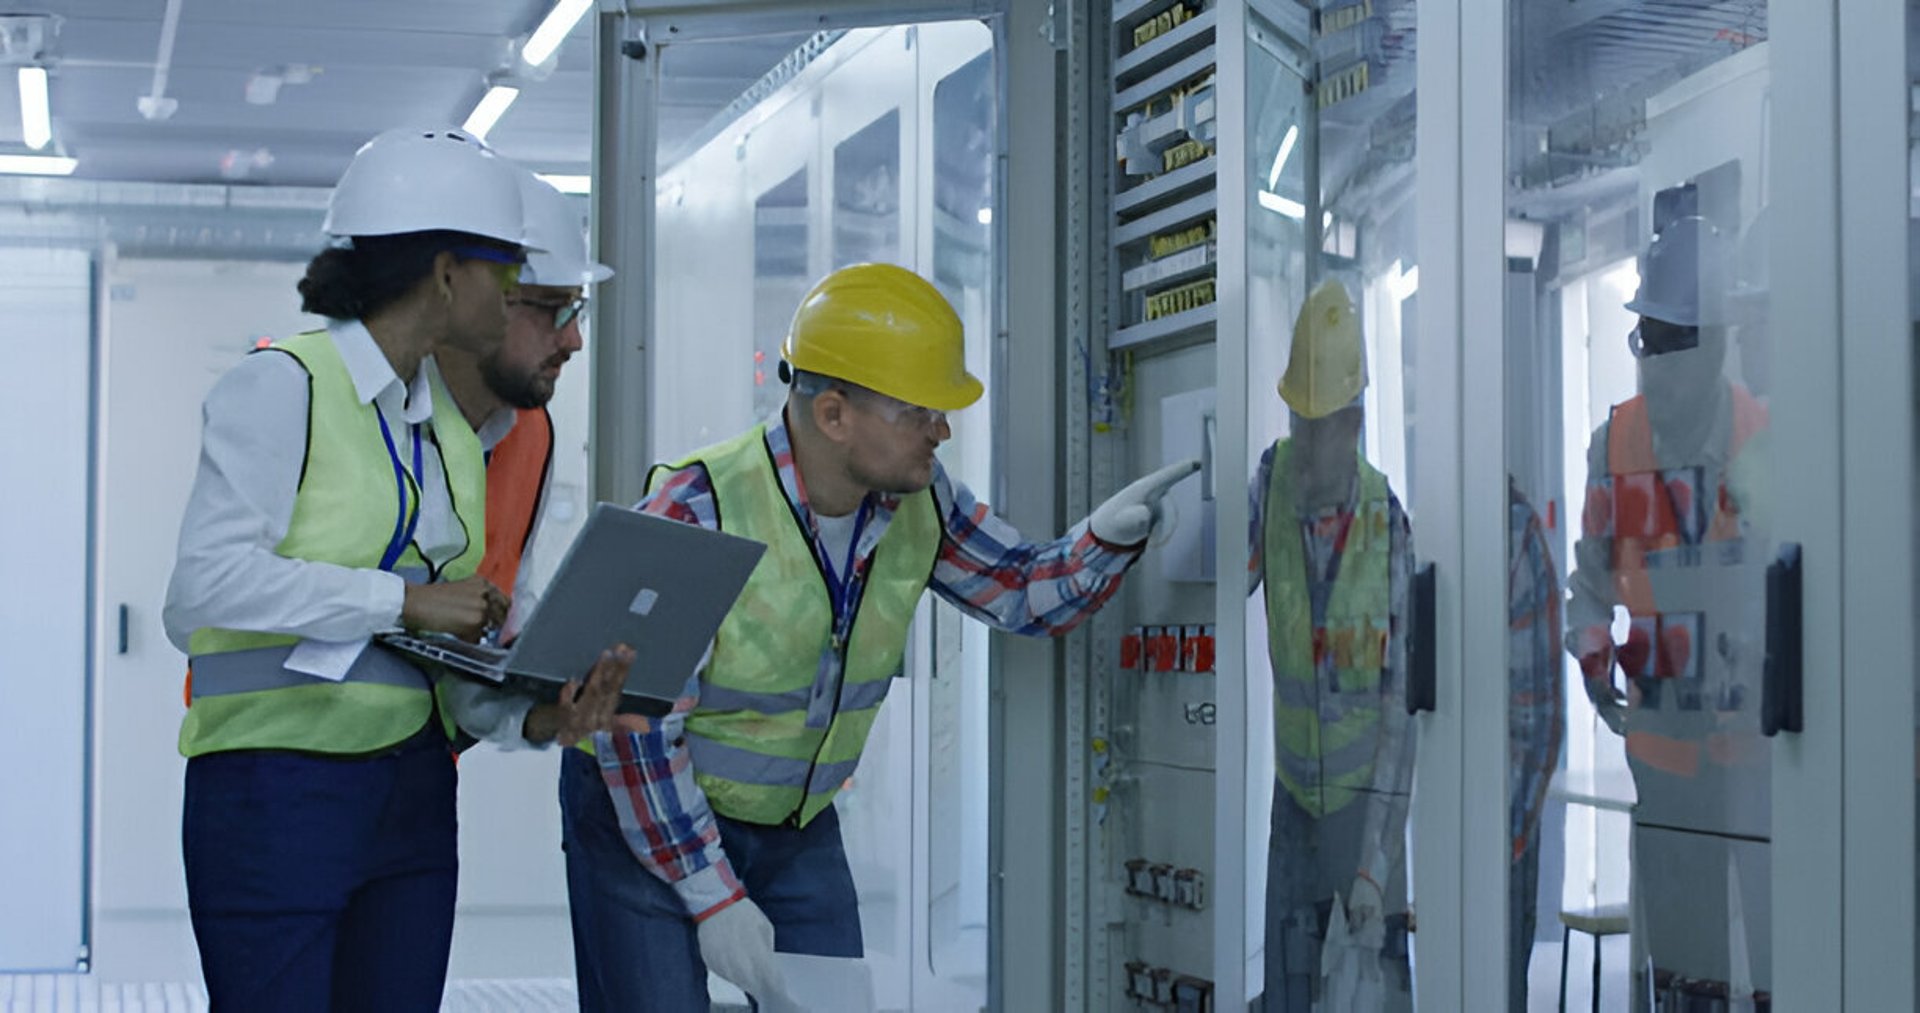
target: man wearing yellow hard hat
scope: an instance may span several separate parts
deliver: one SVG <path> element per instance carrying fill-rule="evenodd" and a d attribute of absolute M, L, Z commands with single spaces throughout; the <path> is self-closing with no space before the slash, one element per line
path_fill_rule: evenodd
<path fill-rule="evenodd" d="M 785 993 L 774 951 L 834 957 L 863 956 L 859 911 L 832 801 L 859 762 L 868 732 L 903 659 L 911 616 L 926 589 L 1001 630 L 1037 636 L 1062 634 L 1106 603 L 1145 544 L 1166 490 L 1200 466 L 1184 461 L 1132 483 L 1054 542 L 1029 543 L 943 470 L 935 451 L 951 434 L 945 415 L 978 401 L 984 387 L 964 367 L 962 325 L 946 299 L 919 275 L 889 264 L 860 264 L 830 273 L 803 298 L 784 345 L 781 375 L 791 385 L 783 412 L 737 437 L 653 470 L 639 510 L 760 540 L 769 548 L 671 715 L 652 723 L 636 717 L 566 753 L 560 788 L 581 1006 L 584 1010 L 706 1009 L 708 967 L 764 1003 Z"/>
<path fill-rule="evenodd" d="M 1297 320 L 1280 394 L 1291 410 L 1291 434 L 1265 451 L 1250 487 L 1253 580 L 1264 586 L 1274 690 L 1276 782 L 1270 843 L 1264 1010 L 1306 1013 L 1320 1004 L 1347 1009 L 1355 986 L 1378 990 L 1379 996 L 1351 1008 L 1410 1009 L 1406 883 L 1402 857 L 1412 773 L 1413 733 L 1405 708 L 1407 602 L 1413 558 L 1408 520 L 1387 479 L 1360 454 L 1361 395 L 1368 381 L 1363 343 L 1351 299 L 1341 282 L 1328 279 L 1311 292 Z M 1378 965 L 1380 975 L 1356 973 L 1360 959 Z"/>

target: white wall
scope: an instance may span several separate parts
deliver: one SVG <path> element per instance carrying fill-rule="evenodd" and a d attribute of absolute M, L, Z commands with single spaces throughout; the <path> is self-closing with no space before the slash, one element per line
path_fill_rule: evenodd
<path fill-rule="evenodd" d="M 0 669 L 0 713 L 11 717 L 9 731 L 0 740 L 0 852 L 0 894 L 7 910 L 31 917 L 0 918 L 0 970 L 71 970 L 82 960 L 84 897 L 85 716 L 88 667 L 85 630 L 89 460 L 89 396 L 93 351 L 90 256 L 81 250 L 0 249 L 0 346 L 8 365 L 0 379 L 0 474 L 8 475 L 8 494 L 0 498 L 0 576 L 11 597 L 0 610 L 0 641 L 8 645 Z"/>
<path fill-rule="evenodd" d="M 201 402 L 214 380 L 261 336 L 292 334 L 311 325 L 297 310 L 297 265 L 110 259 L 104 269 L 99 586 L 96 608 L 101 634 L 96 712 L 95 969 L 107 981 L 197 980 L 197 963 L 187 919 L 179 833 L 184 762 L 176 750 L 184 659 L 165 639 L 159 616 L 182 515 L 197 460 Z M 113 618 L 123 602 L 129 611 L 128 653 L 112 653 Z"/>

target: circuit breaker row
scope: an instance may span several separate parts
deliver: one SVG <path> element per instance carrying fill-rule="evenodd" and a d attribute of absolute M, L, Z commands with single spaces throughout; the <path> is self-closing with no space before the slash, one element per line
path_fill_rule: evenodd
<path fill-rule="evenodd" d="M 1152 966 L 1140 961 L 1131 961 L 1126 966 L 1126 997 L 1144 1005 L 1184 1013 L 1210 1013 L 1214 1010 L 1213 985 L 1210 981 L 1186 975 L 1180 975 L 1167 968 Z"/>
<path fill-rule="evenodd" d="M 1149 672 L 1184 672 L 1205 673 L 1214 671 L 1216 659 L 1216 627 L 1208 625 L 1142 626 L 1125 635 L 1121 641 L 1120 666 L 1123 670 Z"/>

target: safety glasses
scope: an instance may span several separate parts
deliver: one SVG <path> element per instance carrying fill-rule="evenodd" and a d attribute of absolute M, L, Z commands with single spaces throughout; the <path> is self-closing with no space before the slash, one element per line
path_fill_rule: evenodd
<path fill-rule="evenodd" d="M 518 287 L 521 267 L 525 261 L 524 252 L 509 252 L 481 246 L 454 247 L 450 252 L 463 259 L 484 262 L 494 274 L 503 292 L 510 293 Z"/>
<path fill-rule="evenodd" d="M 588 300 L 584 297 L 579 297 L 563 302 L 553 302 L 516 298 L 508 298 L 508 306 L 522 306 L 547 315 L 550 319 L 551 328 L 556 331 L 566 328 L 569 324 L 582 317 L 588 306 Z"/>
<path fill-rule="evenodd" d="M 1699 343 L 1699 327 L 1679 325 L 1644 317 L 1639 325 L 1628 336 L 1629 349 L 1634 357 L 1643 359 L 1697 347 Z"/>
<path fill-rule="evenodd" d="M 870 409 L 893 425 L 922 430 L 936 427 L 946 421 L 946 412 L 911 404 L 871 390 L 861 389 L 858 397 Z"/>

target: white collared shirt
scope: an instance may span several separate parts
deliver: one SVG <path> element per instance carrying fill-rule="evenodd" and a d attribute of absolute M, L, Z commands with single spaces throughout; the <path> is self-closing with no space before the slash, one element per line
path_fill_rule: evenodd
<path fill-rule="evenodd" d="M 483 685 L 457 677 L 449 677 L 441 682 L 440 702 L 468 734 L 506 750 L 549 747 L 552 742 L 533 744 L 524 739 L 524 721 L 535 702 L 529 696 Z M 512 589 L 512 606 L 501 631 L 508 640 L 517 633 L 538 598 L 530 589 L 528 578 L 533 537 L 530 533 L 522 552 L 521 561 Z M 490 454 L 515 426 L 519 413 L 509 406 L 492 412 L 475 433 L 484 451 Z M 552 479 L 549 473 L 540 498 L 540 514 L 545 512 Z M 438 374 L 437 362 L 430 357 L 423 361 L 422 374 Z M 536 515 L 532 528 L 537 532 L 542 518 Z"/>
<path fill-rule="evenodd" d="M 288 558 L 273 551 L 287 534 L 299 486 L 308 432 L 309 380 L 303 367 L 288 354 L 255 353 L 246 357 L 218 381 L 204 403 L 201 456 L 183 522 L 162 618 L 169 639 L 184 652 L 193 629 L 212 627 L 287 634 L 329 641 L 352 641 L 397 625 L 404 599 L 403 578 L 384 571 Z M 330 321 L 328 329 L 361 402 L 375 405 L 391 429 L 404 468 L 412 472 L 410 426 L 421 426 L 422 474 L 414 476 L 422 498 L 414 544 L 434 565 L 445 563 L 465 550 L 469 535 L 454 512 L 442 462 L 428 426 L 433 408 L 427 369 L 418 370 L 410 383 L 402 382 L 364 325 L 357 321 Z"/>

